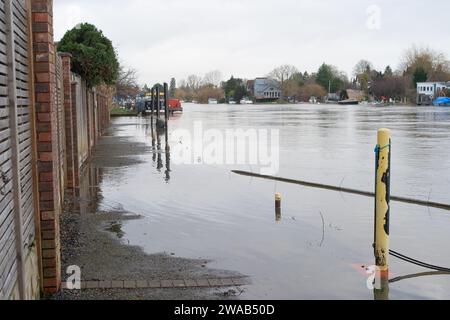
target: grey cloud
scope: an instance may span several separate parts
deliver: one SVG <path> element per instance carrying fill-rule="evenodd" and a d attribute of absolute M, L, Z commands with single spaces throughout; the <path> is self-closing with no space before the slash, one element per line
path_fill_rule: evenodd
<path fill-rule="evenodd" d="M 113 1 L 97 0 L 55 0 L 55 38 L 60 38 L 66 30 L 77 23 L 86 21 L 97 25 L 114 43 L 123 61 L 139 70 L 141 82 L 150 84 L 159 81 L 167 81 L 171 76 L 181 79 L 192 73 L 202 74 L 219 68 L 226 77 L 232 75 L 250 78 L 267 74 L 275 66 L 287 63 L 296 65 L 300 70 L 315 71 L 323 62 L 332 63 L 350 74 L 357 61 L 364 58 L 372 61 L 377 68 L 383 68 L 387 65 L 397 67 L 402 52 L 414 43 L 426 45 L 450 55 L 448 40 L 450 3 L 446 0 L 426 1 L 387 0 L 371 1 L 346 0 L 342 1 L 324 0 L 191 0 L 147 1 L 143 0 Z M 369 30 L 366 26 L 367 17 L 366 10 L 371 5 L 378 5 L 381 10 L 381 30 Z"/>

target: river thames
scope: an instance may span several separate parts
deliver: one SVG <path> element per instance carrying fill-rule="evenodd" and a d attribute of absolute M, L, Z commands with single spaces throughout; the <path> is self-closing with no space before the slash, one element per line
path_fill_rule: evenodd
<path fill-rule="evenodd" d="M 240 294 L 240 298 L 261 299 L 374 299 L 374 292 L 367 287 L 367 267 L 374 263 L 373 250 L 374 200 L 364 197 L 235 175 L 230 171 L 238 169 L 259 173 L 260 168 L 252 164 L 177 163 L 164 152 L 164 137 L 161 137 L 161 149 L 152 140 L 149 117 L 125 118 L 113 119 L 114 134 L 148 144 L 151 151 L 136 156 L 138 163 L 120 168 L 105 168 L 100 188 L 102 196 L 100 206 L 106 210 L 113 203 L 119 203 L 125 211 L 141 215 L 142 219 L 125 222 L 122 227 L 124 242 L 142 247 L 147 254 L 168 253 L 179 257 L 205 260 L 207 268 L 233 271 L 248 276 L 252 283 Z M 181 142 L 173 136 L 179 129 L 194 133 L 196 123 L 201 123 L 203 130 L 213 129 L 219 132 L 230 130 L 276 130 L 279 134 L 279 169 L 276 176 L 369 191 L 374 191 L 375 148 L 377 129 L 385 127 L 392 130 L 392 195 L 450 204 L 450 108 L 418 107 L 389 107 L 317 105 L 264 105 L 238 106 L 185 104 L 183 113 L 170 119 L 169 140 L 173 151 Z M 447 244 L 450 240 L 450 212 L 413 205 L 391 202 L 391 248 L 419 260 L 446 267 L 450 266 Z M 390 299 L 450 299 L 450 275 L 429 274 L 390 283 L 389 294 Z M 429 271 L 391 258 L 391 279 Z M 281 220 L 276 218 L 274 208 L 274 195 L 277 191 L 283 196 Z"/>

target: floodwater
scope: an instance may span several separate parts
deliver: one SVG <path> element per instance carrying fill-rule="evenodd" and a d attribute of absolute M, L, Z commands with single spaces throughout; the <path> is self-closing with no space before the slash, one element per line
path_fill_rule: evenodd
<path fill-rule="evenodd" d="M 154 140 L 154 151 L 138 156 L 140 163 L 123 168 L 106 168 L 100 188 L 103 198 L 101 205 L 106 208 L 118 203 L 127 211 L 142 215 L 142 219 L 124 223 L 122 240 L 142 247 L 149 254 L 166 252 L 181 257 L 209 260 L 208 268 L 231 270 L 250 276 L 251 283 L 240 298 L 259 299 L 374 299 L 374 292 L 367 287 L 368 275 L 363 267 L 373 265 L 373 232 L 374 200 L 369 198 L 235 175 L 230 170 L 238 169 L 260 173 L 256 165 L 175 164 L 164 152 L 165 137 L 161 136 L 161 151 Z M 392 194 L 450 204 L 450 108 L 342 106 L 323 105 L 205 106 L 186 104 L 184 113 L 170 119 L 170 141 L 176 129 L 186 129 L 193 134 L 195 122 L 201 121 L 204 130 L 215 129 L 224 132 L 228 129 L 279 129 L 279 176 L 370 191 L 374 190 L 374 152 L 377 128 L 386 127 L 392 129 Z M 450 212 L 441 210 L 393 202 L 391 212 L 391 248 L 419 260 L 450 268 L 449 242 L 450 238 Z M 427 274 L 394 281 L 389 286 L 389 299 L 450 299 L 450 275 Z M 152 145 L 150 118 L 120 118 L 112 120 L 116 135 L 126 137 Z M 430 271 L 392 258 L 391 263 L 391 279 Z M 277 191 L 283 195 L 281 219 L 276 219 L 273 196 Z M 172 150 L 184 141 L 171 141 Z"/>

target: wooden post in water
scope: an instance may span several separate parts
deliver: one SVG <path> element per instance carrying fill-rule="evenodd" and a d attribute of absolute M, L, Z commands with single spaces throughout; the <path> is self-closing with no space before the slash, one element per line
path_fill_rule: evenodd
<path fill-rule="evenodd" d="M 282 197 L 281 193 L 276 193 L 275 196 L 275 206 L 276 220 L 277 222 L 281 221 L 282 214 L 281 213 L 281 205 Z"/>
<path fill-rule="evenodd" d="M 154 109 L 155 105 L 155 90 L 154 86 L 151 90 L 151 118 L 153 124 Z"/>
<path fill-rule="evenodd" d="M 156 107 L 157 118 L 159 121 L 160 117 L 160 89 L 158 85 L 156 88 L 156 97 L 155 99 L 156 103 L 155 105 Z"/>
<path fill-rule="evenodd" d="M 391 131 L 388 129 L 380 129 L 378 132 L 378 143 L 376 149 L 376 178 L 375 211 L 375 238 L 374 249 L 376 262 L 381 278 L 388 278 L 389 274 L 389 259 L 390 249 L 389 245 L 390 221 L 390 187 L 391 165 Z"/>
<path fill-rule="evenodd" d="M 165 136 L 166 152 L 167 154 L 170 150 L 170 147 L 168 141 L 168 131 L 169 111 L 169 95 L 168 84 L 166 83 L 164 83 L 164 98 L 165 118 Z"/>
<path fill-rule="evenodd" d="M 169 118 L 169 99 L 168 84 L 166 83 L 164 83 L 164 102 L 165 112 L 165 116 L 166 124 Z"/>

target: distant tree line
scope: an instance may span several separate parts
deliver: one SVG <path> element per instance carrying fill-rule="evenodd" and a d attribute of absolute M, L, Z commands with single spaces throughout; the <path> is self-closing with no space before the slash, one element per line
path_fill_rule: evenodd
<path fill-rule="evenodd" d="M 323 63 L 315 73 L 302 72 L 293 65 L 282 65 L 272 70 L 267 77 L 277 82 L 282 92 L 281 100 L 296 101 L 307 101 L 313 96 L 319 99 L 325 99 L 330 92 L 335 97 L 346 98 L 348 89 L 360 90 L 366 100 L 402 100 L 406 98 L 410 101 L 415 101 L 417 83 L 428 81 L 450 81 L 450 62 L 444 54 L 425 47 L 413 46 L 404 52 L 399 67 L 394 71 L 391 66 L 387 66 L 382 70 L 377 70 L 369 60 L 360 60 L 355 66 L 351 77 L 331 64 Z M 211 71 L 203 76 L 191 75 L 178 83 L 172 78 L 170 89 L 170 95 L 182 100 L 206 103 L 209 98 L 214 98 L 222 102 L 234 101 L 238 103 L 245 97 L 252 98 L 247 79 L 232 77 L 226 81 L 222 81 L 222 74 L 218 71 Z M 120 73 L 127 74 L 128 69 L 119 68 Z M 149 90 L 147 85 L 141 91 Z M 443 92 L 442 95 L 448 95 L 448 92 Z M 136 88 L 134 81 L 132 87 Z M 126 90 L 117 90 L 121 92 Z"/>

